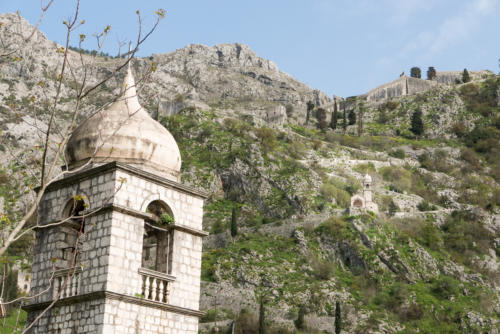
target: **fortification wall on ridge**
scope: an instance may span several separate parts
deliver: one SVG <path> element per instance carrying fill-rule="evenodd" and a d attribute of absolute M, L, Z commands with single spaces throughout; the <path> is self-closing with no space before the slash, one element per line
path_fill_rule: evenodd
<path fill-rule="evenodd" d="M 425 80 L 417 78 L 409 77 L 407 77 L 407 86 L 408 88 L 407 95 L 411 95 L 419 93 L 427 90 L 434 86 L 438 85 L 439 83 L 435 81 Z"/>
<path fill-rule="evenodd" d="M 435 79 L 438 83 L 447 84 L 452 84 L 461 83 L 463 71 L 440 71 L 436 73 L 436 79 Z M 480 71 L 468 71 L 472 81 L 473 80 L 479 80 L 484 78 L 493 73 L 486 70 Z"/>

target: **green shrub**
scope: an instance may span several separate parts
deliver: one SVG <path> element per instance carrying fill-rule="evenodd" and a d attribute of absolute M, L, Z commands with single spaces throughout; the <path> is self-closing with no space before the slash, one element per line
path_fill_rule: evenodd
<path fill-rule="evenodd" d="M 345 208 L 349 207 L 350 203 L 350 194 L 344 189 L 348 186 L 337 179 L 330 179 L 324 182 L 320 188 L 320 193 L 323 198 L 326 202 L 332 202 L 333 199 L 335 199 L 338 206 Z"/>
<path fill-rule="evenodd" d="M 470 253 L 486 253 L 491 246 L 492 241 L 494 237 L 484 226 L 472 212 L 466 211 L 454 211 L 447 219 L 445 223 L 442 227 L 444 234 L 444 244 L 446 248 L 454 254 L 456 259 L 463 263 L 466 259 L 463 257 Z"/>
<path fill-rule="evenodd" d="M 424 200 L 417 205 L 417 209 L 420 211 L 433 211 L 437 209 L 436 206 L 435 206 Z"/>
<path fill-rule="evenodd" d="M 373 163 L 369 162 L 370 163 L 359 164 L 353 167 L 353 171 L 354 170 L 362 174 L 365 174 L 369 172 L 374 172 L 376 171 L 375 167 Z"/>
<path fill-rule="evenodd" d="M 268 153 L 273 151 L 276 145 L 276 138 L 273 131 L 270 128 L 264 127 L 260 128 L 258 128 L 254 130 L 255 135 L 256 135 L 260 142 L 265 153 Z"/>
<path fill-rule="evenodd" d="M 392 167 L 386 166 L 388 167 L 380 167 L 379 172 L 385 181 L 390 182 L 392 186 L 392 190 L 399 192 L 409 191 L 412 185 L 412 174 L 407 170 L 401 167 Z"/>
<path fill-rule="evenodd" d="M 450 299 L 450 297 L 459 295 L 460 291 L 459 282 L 453 278 L 448 276 L 440 276 L 432 282 L 432 292 L 441 299 Z"/>
<path fill-rule="evenodd" d="M 311 261 L 311 266 L 313 270 L 313 273 L 316 278 L 320 280 L 326 280 L 330 279 L 333 273 L 333 263 L 327 260 L 319 259 L 314 257 Z"/>
<path fill-rule="evenodd" d="M 389 154 L 390 156 L 401 159 L 405 159 L 405 151 L 402 149 L 396 149 L 389 152 Z"/>

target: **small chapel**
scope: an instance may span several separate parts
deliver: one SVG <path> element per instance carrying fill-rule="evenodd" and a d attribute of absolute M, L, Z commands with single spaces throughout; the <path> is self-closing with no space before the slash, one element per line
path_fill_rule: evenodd
<path fill-rule="evenodd" d="M 169 131 L 148 115 L 139 102 L 132 72 L 129 66 L 125 76 L 120 96 L 105 109 L 97 112 L 77 127 L 68 141 L 65 154 L 67 165 L 65 176 L 48 186 L 39 205 L 38 224 L 51 226 L 37 230 L 31 279 L 30 302 L 23 307 L 28 313 L 27 327 L 31 325 L 28 333 L 59 334 L 82 333 L 105 334 L 145 333 L 198 334 L 198 320 L 203 313 L 199 311 L 202 238 L 208 234 L 202 230 L 203 207 L 206 194 L 182 184 L 180 179 L 181 157 L 176 141 Z"/>
<path fill-rule="evenodd" d="M 366 174 L 363 179 L 363 186 L 362 193 L 359 193 L 351 197 L 351 202 L 349 211 L 352 214 L 358 213 L 362 211 L 371 211 L 378 214 L 378 205 L 373 202 L 372 187 L 372 177 L 368 174 Z"/>

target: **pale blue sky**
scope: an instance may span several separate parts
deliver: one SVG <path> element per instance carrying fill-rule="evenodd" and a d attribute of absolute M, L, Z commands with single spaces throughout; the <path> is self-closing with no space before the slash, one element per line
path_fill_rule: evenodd
<path fill-rule="evenodd" d="M 119 40 L 135 39 L 137 29 L 136 9 L 141 11 L 146 29 L 152 25 L 155 18 L 153 11 L 158 8 L 165 8 L 167 14 L 157 30 L 140 51 L 141 56 L 172 51 L 192 43 L 209 45 L 238 42 L 247 44 L 260 56 L 274 61 L 280 69 L 311 86 L 322 90 L 330 95 L 334 94 L 346 97 L 363 93 L 379 84 L 395 79 L 403 71 L 409 72 L 411 66 L 420 66 L 424 74 L 430 65 L 438 70 L 489 69 L 497 73 L 500 54 L 500 0 L 266 0 L 142 0 L 82 0 L 80 17 L 87 22 L 76 34 L 84 33 L 90 36 L 109 24 L 112 28 L 105 51 L 115 54 Z M 40 28 L 49 38 L 59 43 L 63 42 L 65 33 L 62 21 L 72 16 L 75 1 L 70 0 L 55 0 Z M 36 22 L 40 12 L 40 0 L 0 0 L 0 13 L 18 11 L 32 23 Z M 93 48 L 93 44 L 87 44 L 86 48 Z"/>

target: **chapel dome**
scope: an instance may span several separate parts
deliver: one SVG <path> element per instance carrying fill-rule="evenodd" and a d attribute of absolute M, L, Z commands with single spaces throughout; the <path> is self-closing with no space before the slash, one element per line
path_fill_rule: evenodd
<path fill-rule="evenodd" d="M 368 173 L 366 174 L 365 174 L 363 182 L 366 183 L 370 183 L 372 182 L 372 178 Z"/>
<path fill-rule="evenodd" d="M 76 128 L 69 139 L 66 148 L 66 155 L 70 170 L 83 165 L 92 158 L 92 163 L 105 163 L 114 161 L 126 163 L 142 169 L 176 181 L 180 181 L 181 156 L 176 141 L 169 131 L 158 122 L 152 119 L 139 103 L 133 77 L 129 67 L 123 83 L 120 97 L 107 108 L 97 112 Z"/>

